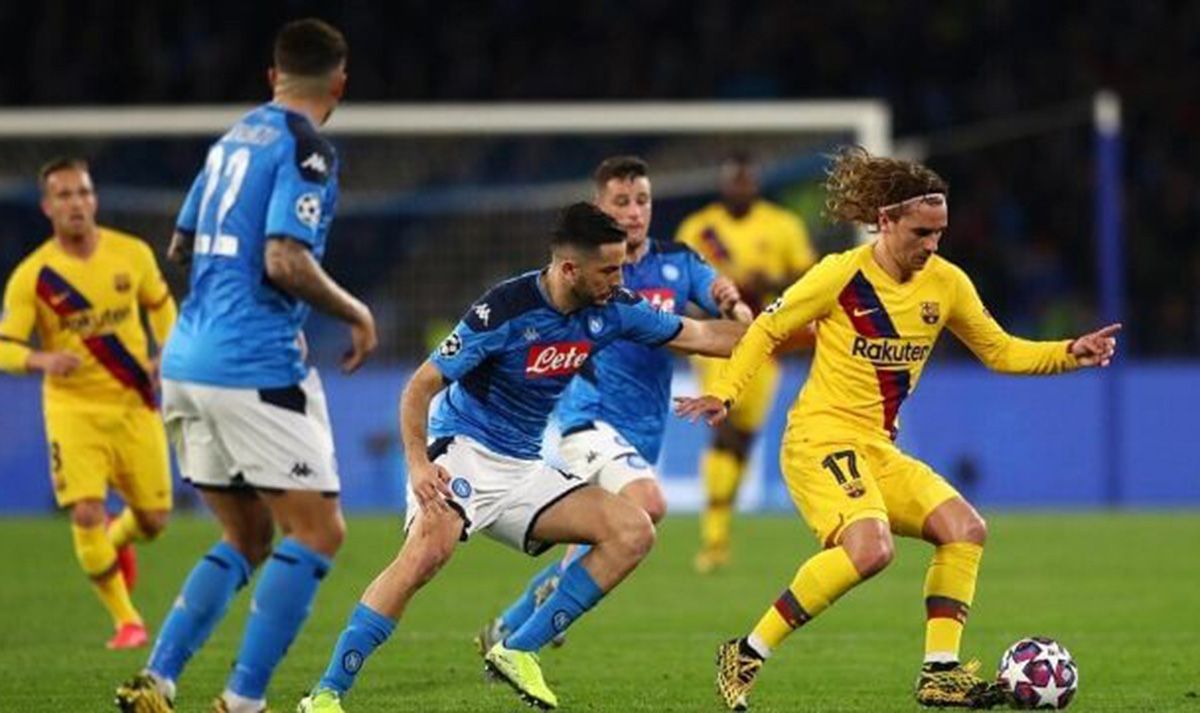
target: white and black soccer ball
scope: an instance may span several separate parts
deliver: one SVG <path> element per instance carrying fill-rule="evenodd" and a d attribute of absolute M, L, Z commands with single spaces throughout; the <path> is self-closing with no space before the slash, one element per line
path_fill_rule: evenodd
<path fill-rule="evenodd" d="M 1067 707 L 1078 691 L 1079 674 L 1077 666 L 1067 649 L 1055 640 L 1045 637 L 1028 637 L 1016 642 L 1005 651 L 999 663 L 997 679 L 1006 689 L 1014 709 L 1063 709 Z"/>

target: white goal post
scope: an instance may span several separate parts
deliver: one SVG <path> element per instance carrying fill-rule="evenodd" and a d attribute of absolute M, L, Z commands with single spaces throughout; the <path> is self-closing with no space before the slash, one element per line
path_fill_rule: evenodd
<path fill-rule="evenodd" d="M 372 135 L 407 134 L 411 135 L 618 134 L 628 132 L 678 134 L 730 131 L 772 133 L 798 131 L 853 131 L 858 142 L 873 153 L 891 153 L 891 111 L 885 103 L 874 100 L 803 100 L 770 102 L 505 103 L 491 104 L 351 104 L 336 111 L 327 129 L 331 134 Z M 42 109 L 0 109 L 0 138 L 153 137 L 206 135 L 221 132 L 251 107 L 242 105 L 115 107 L 79 106 Z"/>

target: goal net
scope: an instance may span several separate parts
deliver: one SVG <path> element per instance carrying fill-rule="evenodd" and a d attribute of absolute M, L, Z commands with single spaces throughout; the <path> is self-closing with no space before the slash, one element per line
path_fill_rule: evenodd
<path fill-rule="evenodd" d="M 684 216 L 716 198 L 718 166 L 732 152 L 745 152 L 758 162 L 763 195 L 800 214 L 821 253 L 851 245 L 857 236 L 819 219 L 825 154 L 841 143 L 856 142 L 875 152 L 890 152 L 890 115 L 885 105 L 870 101 L 793 102 L 717 104 L 697 103 L 450 105 L 347 105 L 336 112 L 326 128 L 341 157 L 341 196 L 324 265 L 333 276 L 372 306 L 381 330 L 380 364 L 413 365 L 447 332 L 468 304 L 494 282 L 545 262 L 547 233 L 558 207 L 591 196 L 590 172 L 602 159 L 615 154 L 637 154 L 649 161 L 654 194 L 653 237 L 670 240 Z M 207 146 L 249 107 L 76 108 L 0 111 L 0 270 L 5 274 L 49 232 L 38 208 L 37 168 L 52 156 L 77 155 L 89 159 L 100 202 L 100 222 L 147 238 L 162 256 L 185 191 L 203 163 Z M 307 331 L 317 363 L 331 364 L 345 344 L 342 327 L 315 314 Z M 166 268 L 178 296 L 186 291 L 186 275 Z M 389 409 L 380 416 L 389 424 L 395 410 Z"/>

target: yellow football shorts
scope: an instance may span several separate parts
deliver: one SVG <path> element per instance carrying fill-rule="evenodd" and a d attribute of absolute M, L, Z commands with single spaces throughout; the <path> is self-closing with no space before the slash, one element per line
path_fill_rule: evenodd
<path fill-rule="evenodd" d="M 781 374 L 781 369 L 776 359 L 768 359 L 747 385 L 745 389 L 733 406 L 726 421 L 741 433 L 755 433 L 761 429 L 769 416 L 774 403 Z M 692 362 L 701 393 L 711 393 L 727 360 L 719 358 L 705 357 L 692 357 Z"/>
<path fill-rule="evenodd" d="M 782 468 L 785 481 L 795 504 L 819 541 L 826 547 L 835 546 L 846 528 L 855 521 L 870 518 L 886 521 L 894 534 L 910 537 L 920 537 L 925 520 L 935 508 L 959 494 L 949 483 L 924 463 L 900 451 L 892 442 L 879 438 L 848 437 L 840 438 L 824 433 L 805 433 L 789 427 L 782 446 Z"/>
<path fill-rule="evenodd" d="M 51 475 L 56 501 L 61 508 L 84 499 L 104 499 L 111 484 L 129 505 L 138 510 L 169 510 L 172 505 L 172 489 L 165 432 L 159 413 L 145 408 L 115 409 L 88 410 L 47 409 L 45 422 L 48 439 Z"/>

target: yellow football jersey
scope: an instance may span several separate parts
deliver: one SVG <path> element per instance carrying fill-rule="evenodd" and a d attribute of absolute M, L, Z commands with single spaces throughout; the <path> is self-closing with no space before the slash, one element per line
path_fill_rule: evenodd
<path fill-rule="evenodd" d="M 895 281 L 874 261 L 871 244 L 825 257 L 757 318 L 737 346 L 712 394 L 721 400 L 736 401 L 746 384 L 779 343 L 814 320 L 818 328 L 815 355 L 808 379 L 789 415 L 789 427 L 800 426 L 799 432 L 844 432 L 848 427 L 861 436 L 895 438 L 900 406 L 914 389 L 942 328 L 947 327 L 989 367 L 1001 372 L 1033 374 L 1056 373 L 1078 366 L 1068 349 L 1070 341 L 1033 342 L 1009 336 L 987 312 L 972 282 L 961 269 L 936 255 L 905 284 Z"/>
<path fill-rule="evenodd" d="M 756 310 L 775 296 L 754 294 L 754 285 L 763 277 L 774 283 L 785 283 L 811 267 L 815 261 L 815 254 L 803 223 L 794 213 L 761 198 L 756 201 L 746 215 L 735 219 L 720 202 L 713 203 L 687 217 L 677 231 L 676 240 L 689 246 L 708 261 L 717 271 L 733 280 L 743 292 L 743 296 Z"/>
<path fill-rule="evenodd" d="M 0 320 L 0 367 L 12 372 L 23 372 L 29 352 L 28 339 L 35 328 L 43 351 L 69 352 L 81 358 L 81 365 L 67 376 L 47 376 L 43 382 L 46 410 L 58 408 L 85 409 L 138 406 L 157 408 L 155 388 L 150 375 L 147 337 L 141 321 L 142 309 L 150 311 L 150 324 L 161 347 L 175 318 L 175 306 L 149 246 L 139 238 L 101 227 L 96 251 L 85 260 L 66 253 L 52 237 L 21 262 L 10 277 L 4 295 L 3 316 Z"/>

